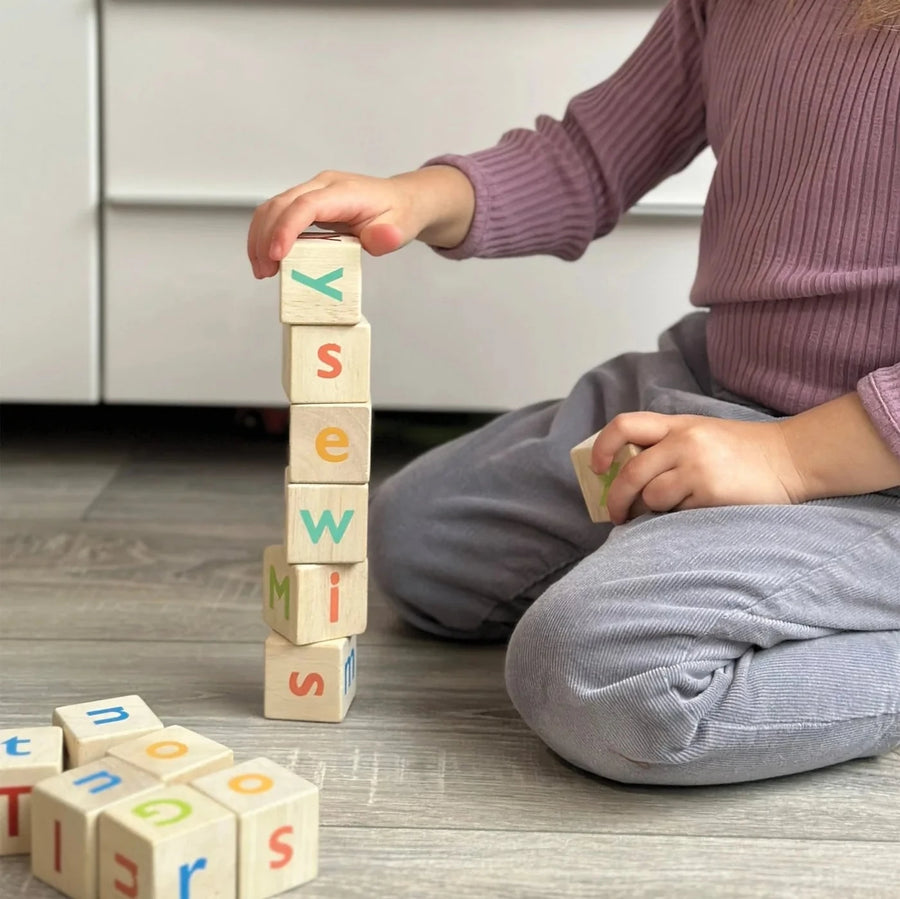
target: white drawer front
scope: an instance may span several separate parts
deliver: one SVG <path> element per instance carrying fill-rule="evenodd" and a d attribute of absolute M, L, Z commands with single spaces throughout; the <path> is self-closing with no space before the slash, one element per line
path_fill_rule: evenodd
<path fill-rule="evenodd" d="M 574 265 L 547 258 L 449 263 L 418 244 L 391 257 L 363 260 L 363 312 L 372 324 L 372 401 L 380 407 L 499 410 L 566 393 L 582 371 L 617 353 L 654 347 L 656 333 L 688 310 L 687 296 L 695 267 L 698 233 L 696 220 L 631 219 Z M 111 401 L 284 405 L 280 374 L 281 337 L 274 280 L 254 282 L 242 249 L 249 212 L 211 210 L 115 209 L 108 218 L 106 349 L 106 396 Z"/>
<path fill-rule="evenodd" d="M 106 168 L 110 196 L 193 196 L 266 197 L 327 168 L 387 174 L 413 167 L 441 151 L 465 152 L 491 145 L 510 127 L 531 126 L 540 112 L 560 116 L 569 97 L 608 76 L 642 39 L 661 5 L 542 7 L 510 1 L 483 9 L 469 2 L 460 7 L 346 3 L 256 2 L 128 2 L 105 0 Z M 701 204 L 708 185 L 712 159 L 708 157 L 649 196 L 648 203 Z"/>

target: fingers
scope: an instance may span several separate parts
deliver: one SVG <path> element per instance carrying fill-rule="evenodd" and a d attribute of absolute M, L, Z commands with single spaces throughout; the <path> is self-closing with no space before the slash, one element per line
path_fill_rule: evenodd
<path fill-rule="evenodd" d="M 616 454 L 628 443 L 649 447 L 659 443 L 669 432 L 672 422 L 673 416 L 650 412 L 636 412 L 617 415 L 603 428 L 593 446 L 591 460 L 592 469 L 597 473 L 603 473 L 609 469 Z"/>
<path fill-rule="evenodd" d="M 680 508 L 690 497 L 690 490 L 685 479 L 676 469 L 669 469 L 650 481 L 643 489 L 641 493 L 641 498 L 648 509 L 654 512 L 665 512 Z"/>
<path fill-rule="evenodd" d="M 664 511 L 672 507 L 657 508 L 648 501 L 645 491 L 651 483 L 663 478 L 662 489 L 675 491 L 675 487 L 670 483 L 672 478 L 666 476 L 674 474 L 675 462 L 665 445 L 651 447 L 625 463 L 612 482 L 607 495 L 607 507 L 611 520 L 616 524 L 623 524 L 629 517 L 629 512 L 635 504 L 642 500 L 646 506 L 655 511 Z"/>

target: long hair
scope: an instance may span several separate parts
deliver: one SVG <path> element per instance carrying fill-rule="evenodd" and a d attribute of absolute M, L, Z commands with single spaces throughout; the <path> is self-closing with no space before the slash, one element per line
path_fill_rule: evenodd
<path fill-rule="evenodd" d="M 900 27 L 900 0 L 856 0 L 859 4 L 859 11 L 860 21 L 866 26 L 887 26 Z"/>

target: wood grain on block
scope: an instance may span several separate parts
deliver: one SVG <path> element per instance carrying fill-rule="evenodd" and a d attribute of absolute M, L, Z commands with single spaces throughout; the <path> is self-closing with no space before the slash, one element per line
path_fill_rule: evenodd
<path fill-rule="evenodd" d="M 626 444 L 615 457 L 612 465 L 606 473 L 599 475 L 594 472 L 590 466 L 592 448 L 600 431 L 577 445 L 569 452 L 588 511 L 593 522 L 609 522 L 610 518 L 606 504 L 606 499 L 609 488 L 624 464 L 641 452 L 641 448 L 631 444 Z M 629 517 L 635 517 L 649 511 L 640 499 L 630 509 Z"/>
<path fill-rule="evenodd" d="M 31 816 L 32 790 L 36 784 L 61 772 L 63 768 L 63 732 L 58 726 L 0 729 L 0 856 L 28 853 L 31 849 L 32 820 Z"/>
<path fill-rule="evenodd" d="M 290 410 L 289 453 L 288 477 L 291 483 L 363 484 L 370 480 L 371 433 L 372 404 L 317 404 L 291 405 Z"/>
<path fill-rule="evenodd" d="M 288 562 L 292 564 L 327 563 L 351 563 L 364 561 L 367 554 L 368 485 L 287 484 L 285 541 Z"/>
<path fill-rule="evenodd" d="M 361 317 L 361 246 L 357 237 L 309 231 L 300 236 L 280 265 L 280 292 L 281 322 L 293 324 L 357 324 Z"/>
<path fill-rule="evenodd" d="M 162 730 L 118 745 L 109 750 L 109 755 L 123 760 L 151 774 L 167 784 L 184 783 L 202 775 L 233 765 L 233 753 L 231 749 L 205 736 L 178 725 L 173 725 Z"/>
<path fill-rule="evenodd" d="M 236 896 L 236 817 L 232 812 L 191 787 L 179 784 L 163 786 L 132 801 L 117 804 L 101 814 L 99 825 L 99 899 L 120 899 L 124 896 L 151 899 L 232 897 Z"/>
<path fill-rule="evenodd" d="M 315 879 L 318 867 L 319 790 L 314 784 L 265 758 L 257 758 L 234 767 L 199 778 L 190 785 L 230 810 L 237 816 L 238 836 L 238 899 L 265 899 Z"/>
<path fill-rule="evenodd" d="M 290 403 L 362 403 L 370 401 L 371 326 L 364 317 L 358 324 L 350 326 L 283 326 L 282 385 Z"/>
<path fill-rule="evenodd" d="M 263 554 L 262 599 L 263 618 L 270 628 L 295 644 L 310 644 L 363 633 L 367 626 L 368 562 L 333 565 L 291 565 L 287 563 L 284 546 L 268 546 Z"/>
<path fill-rule="evenodd" d="M 266 718 L 324 722 L 339 722 L 343 720 L 356 693 L 356 637 L 343 638 L 305 646 L 295 646 L 278 634 L 272 633 L 265 642 L 265 674 L 264 713 Z"/>
<path fill-rule="evenodd" d="M 94 899 L 97 894 L 97 825 L 101 812 L 123 801 L 132 800 L 160 787 L 159 779 L 114 757 L 106 757 L 42 781 L 36 786 L 32 795 L 32 874 L 72 899 Z"/>
<path fill-rule="evenodd" d="M 129 695 L 56 708 L 53 714 L 53 723 L 62 727 L 64 732 L 68 767 L 77 767 L 104 756 L 111 746 L 163 728 L 163 724 L 138 695 Z"/>

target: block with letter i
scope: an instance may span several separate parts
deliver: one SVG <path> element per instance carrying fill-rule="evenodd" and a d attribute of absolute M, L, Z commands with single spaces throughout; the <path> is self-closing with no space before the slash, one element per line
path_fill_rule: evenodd
<path fill-rule="evenodd" d="M 264 713 L 267 718 L 324 722 L 339 722 L 344 719 L 356 693 L 356 637 L 343 638 L 302 646 L 297 646 L 273 632 L 265 642 L 265 684 Z"/>
<path fill-rule="evenodd" d="M 363 633 L 366 629 L 367 611 L 368 562 L 329 565 L 325 564 L 289 565 L 283 546 L 269 546 L 264 553 L 262 579 L 263 617 L 270 628 L 297 645 L 315 643 Z"/>
<path fill-rule="evenodd" d="M 61 772 L 63 767 L 63 731 L 58 727 L 33 727 L 16 729 L 0 730 L 0 856 L 29 853 L 32 846 L 32 826 L 31 813 L 32 793 L 36 784 Z"/>
<path fill-rule="evenodd" d="M 155 777 L 116 758 L 106 757 L 45 780 L 36 785 L 32 797 L 32 871 L 33 875 L 73 899 L 92 899 L 97 896 L 97 827 L 100 813 L 120 802 L 137 798 L 158 788 L 161 784 Z"/>
<path fill-rule="evenodd" d="M 264 899 L 301 885 L 316 877 L 318 864 L 319 793 L 315 785 L 267 759 L 259 758 L 231 768 L 207 775 L 192 782 L 191 786 L 232 811 L 237 817 L 237 859 L 238 899 Z"/>
<path fill-rule="evenodd" d="M 119 803 L 102 813 L 99 822 L 99 899 L 120 899 L 124 896 L 136 899 L 201 899 L 235 896 L 237 822 L 233 812 L 187 785 L 178 784 L 160 787 L 133 800 Z"/>

